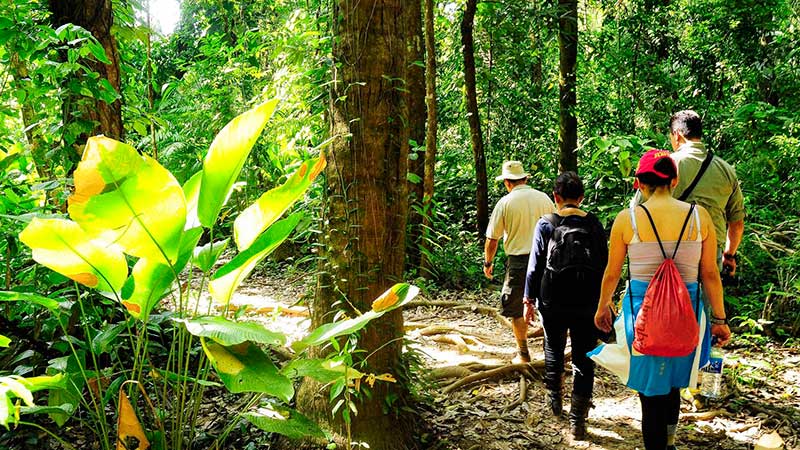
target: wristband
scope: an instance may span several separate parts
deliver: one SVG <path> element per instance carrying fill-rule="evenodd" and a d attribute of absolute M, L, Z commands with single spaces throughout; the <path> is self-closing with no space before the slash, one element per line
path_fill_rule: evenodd
<path fill-rule="evenodd" d="M 491 261 L 484 261 L 483 265 L 484 265 L 485 268 L 488 268 L 492 266 L 493 264 L 493 262 Z"/>
<path fill-rule="evenodd" d="M 723 258 L 725 259 L 729 259 L 735 261 L 737 261 L 737 255 L 732 253 L 723 253 Z"/>
<path fill-rule="evenodd" d="M 727 318 L 718 318 L 712 315 L 710 319 L 710 322 L 714 325 L 727 325 L 728 323 Z"/>

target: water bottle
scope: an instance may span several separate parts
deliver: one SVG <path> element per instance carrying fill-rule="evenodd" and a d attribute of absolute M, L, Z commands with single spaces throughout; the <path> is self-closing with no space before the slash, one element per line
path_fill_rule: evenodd
<path fill-rule="evenodd" d="M 724 356 L 720 347 L 713 346 L 712 342 L 709 365 L 704 368 L 702 375 L 701 394 L 707 398 L 716 399 L 721 398 L 722 394 L 723 374 L 722 372 Z"/>

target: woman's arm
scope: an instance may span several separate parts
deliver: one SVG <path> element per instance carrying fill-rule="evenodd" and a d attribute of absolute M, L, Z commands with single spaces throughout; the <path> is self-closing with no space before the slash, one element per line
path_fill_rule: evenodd
<path fill-rule="evenodd" d="M 717 264 L 717 245 L 716 236 L 709 213 L 702 207 L 698 206 L 701 221 L 702 243 L 702 251 L 700 263 L 700 277 L 705 295 L 708 300 L 711 309 L 712 319 L 725 320 L 726 316 L 724 305 L 723 289 Z M 727 324 L 716 324 L 712 323 L 711 334 L 717 338 L 720 346 L 725 345 L 730 339 L 731 333 Z"/>
<path fill-rule="evenodd" d="M 611 310 L 613 302 L 612 298 L 620 278 L 624 261 L 627 254 L 627 245 L 624 238 L 626 227 L 629 227 L 629 220 L 627 210 L 623 210 L 616 218 L 611 231 L 608 261 L 603 277 L 601 286 L 600 299 L 595 317 L 595 324 L 601 331 L 610 332 L 612 325 L 611 314 Z"/>

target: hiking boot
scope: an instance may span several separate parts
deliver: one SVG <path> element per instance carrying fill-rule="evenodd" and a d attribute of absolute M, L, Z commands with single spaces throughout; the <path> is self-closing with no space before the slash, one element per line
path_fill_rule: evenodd
<path fill-rule="evenodd" d="M 559 372 L 545 372 L 545 385 L 548 391 L 548 398 L 547 403 L 555 416 L 559 416 L 563 413 L 562 395 L 564 380 L 564 374 Z"/>
<path fill-rule="evenodd" d="M 559 416 L 563 413 L 562 395 L 561 390 L 548 390 L 548 405 L 552 411 L 554 416 Z"/>
<path fill-rule="evenodd" d="M 591 403 L 591 398 L 583 396 L 573 393 L 569 416 L 571 432 L 575 440 L 585 440 L 586 436 L 586 421 Z"/>

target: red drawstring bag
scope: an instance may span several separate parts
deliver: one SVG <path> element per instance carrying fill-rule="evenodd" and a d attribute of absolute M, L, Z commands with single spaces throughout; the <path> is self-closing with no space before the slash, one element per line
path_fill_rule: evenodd
<path fill-rule="evenodd" d="M 671 258 L 667 256 L 650 213 L 644 205 L 640 205 L 647 214 L 665 260 L 657 269 L 647 288 L 639 313 L 635 320 L 633 348 L 640 353 L 646 355 L 666 357 L 682 357 L 691 354 L 697 347 L 699 336 L 699 327 L 697 318 L 689 293 L 674 261 L 683 233 L 696 206 L 692 205 L 682 227 L 676 247 Z"/>

